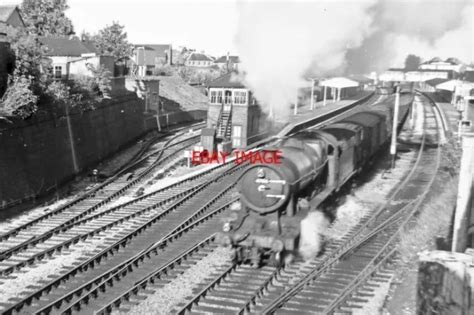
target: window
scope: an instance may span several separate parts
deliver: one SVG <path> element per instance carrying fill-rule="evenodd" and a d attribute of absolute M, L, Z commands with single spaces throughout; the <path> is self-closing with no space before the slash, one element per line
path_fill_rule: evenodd
<path fill-rule="evenodd" d="M 241 135 L 242 127 L 237 125 L 235 125 L 233 126 L 232 135 L 232 146 L 235 147 L 240 147 L 241 145 Z"/>
<path fill-rule="evenodd" d="M 61 79 L 62 77 L 62 66 L 54 66 L 54 78 Z"/>
<path fill-rule="evenodd" d="M 234 91 L 234 104 L 246 104 L 247 91 Z"/>
<path fill-rule="evenodd" d="M 221 104 L 222 102 L 222 91 L 216 91 L 214 90 L 210 92 L 210 103 L 213 104 Z"/>

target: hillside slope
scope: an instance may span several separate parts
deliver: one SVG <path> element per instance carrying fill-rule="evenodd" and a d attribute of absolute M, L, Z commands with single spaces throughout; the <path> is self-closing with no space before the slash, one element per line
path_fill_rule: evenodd
<path fill-rule="evenodd" d="M 208 98 L 197 89 L 185 83 L 180 77 L 174 76 L 156 76 L 160 81 L 160 90 L 159 94 L 162 99 L 163 103 L 167 105 L 179 104 L 180 110 L 195 110 L 199 109 L 203 110 L 207 110 L 209 102 Z"/>

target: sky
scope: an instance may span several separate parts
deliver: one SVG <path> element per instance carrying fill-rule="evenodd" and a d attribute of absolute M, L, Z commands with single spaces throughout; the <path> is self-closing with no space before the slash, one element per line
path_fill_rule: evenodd
<path fill-rule="evenodd" d="M 80 34 L 82 30 L 93 33 L 115 21 L 124 25 L 130 42 L 136 44 L 166 44 L 171 43 L 173 47 L 182 46 L 208 52 L 213 55 L 224 55 L 228 52 L 236 54 L 234 39 L 236 32 L 238 16 L 237 1 L 233 0 L 208 1 L 202 0 L 110 0 L 67 0 L 70 9 L 65 13 L 73 22 L 76 34 Z M 0 0 L 0 3 L 13 4 L 20 4 L 22 0 Z"/>
<path fill-rule="evenodd" d="M 322 20 L 328 29 L 326 33 L 331 33 L 340 26 L 355 34 L 366 26 L 356 29 L 351 29 L 356 13 L 347 8 L 352 3 L 360 4 L 354 10 L 367 7 L 364 3 L 377 4 L 382 13 L 385 7 L 390 15 L 397 19 L 400 9 L 412 10 L 408 4 L 419 3 L 416 11 L 396 23 L 397 27 L 390 32 L 400 35 L 396 38 L 387 32 L 382 32 L 388 46 L 398 39 L 396 48 L 402 51 L 397 61 L 399 67 L 408 52 L 417 53 L 426 59 L 438 55 L 455 56 L 451 48 L 458 45 L 460 36 L 444 33 L 450 31 L 449 23 L 462 20 L 460 13 L 453 9 L 447 11 L 443 8 L 438 12 L 429 5 L 438 2 L 452 3 L 469 2 L 474 3 L 474 0 L 358 0 L 326 1 L 335 5 L 337 9 L 317 17 L 318 10 L 311 11 L 300 2 L 316 2 L 311 0 L 248 0 L 251 4 L 241 0 L 66 0 L 70 8 L 66 13 L 72 21 L 78 35 L 84 30 L 90 33 L 94 33 L 115 21 L 124 25 L 130 42 L 134 44 L 171 44 L 175 47 L 184 46 L 208 53 L 216 57 L 227 54 L 242 55 L 242 51 L 245 46 L 238 42 L 239 37 L 242 41 L 243 34 L 258 44 L 262 43 L 262 37 L 257 35 L 263 32 L 263 43 L 259 49 L 266 55 L 268 44 L 265 40 L 274 37 L 276 45 L 275 49 L 284 50 L 281 44 L 293 40 L 295 32 L 288 38 L 284 38 L 285 29 L 297 27 L 300 23 L 307 28 L 311 26 L 312 33 L 317 33 L 321 26 L 318 21 Z M 410 39 L 399 37 L 405 33 L 404 25 L 412 32 L 422 24 L 431 30 L 434 26 L 439 25 L 440 31 L 434 30 L 435 37 L 429 40 L 439 39 L 438 49 L 429 50 L 427 45 L 420 47 L 420 39 L 415 37 Z M 394 61 L 387 56 L 379 38 L 375 37 L 376 51 L 380 51 L 380 59 L 384 64 L 388 61 L 394 66 Z M 367 37 L 378 28 L 393 24 L 379 18 L 371 31 L 359 35 Z M 471 30 L 461 37 L 464 42 L 474 34 L 473 8 L 471 12 Z M 359 13 L 358 18 L 375 19 L 378 15 L 372 14 L 369 18 L 368 11 Z M 291 17 L 291 8 L 296 4 L 303 8 L 303 12 L 297 12 Z M 22 0 L 0 0 L 0 3 L 20 4 Z M 273 20 L 268 12 L 279 9 L 278 14 Z M 350 17 L 339 19 L 338 14 L 348 12 Z M 341 42 L 346 44 L 358 36 L 353 35 Z M 322 46 L 332 54 L 330 45 L 326 44 Z M 374 58 L 367 58 L 368 62 L 376 64 Z M 308 48 L 303 44 L 298 44 L 303 50 Z M 366 45 L 362 45 L 362 50 L 366 49 Z M 392 9 L 390 5 L 399 6 Z M 261 63 L 261 58 L 255 61 Z"/>

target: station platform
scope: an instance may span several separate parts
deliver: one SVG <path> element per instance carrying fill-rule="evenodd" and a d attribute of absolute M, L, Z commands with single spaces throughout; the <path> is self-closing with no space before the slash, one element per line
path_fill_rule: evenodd
<path fill-rule="evenodd" d="M 309 104 L 304 104 L 298 107 L 297 115 L 292 114 L 289 118 L 289 123 L 276 135 L 281 138 L 306 128 L 316 126 L 321 123 L 338 116 L 368 100 L 373 94 L 373 92 L 366 92 L 368 93 L 359 94 L 356 98 L 350 99 L 346 99 L 334 102 L 331 100 L 327 100 L 325 106 L 322 101 L 316 102 L 313 110 L 312 111 Z"/>

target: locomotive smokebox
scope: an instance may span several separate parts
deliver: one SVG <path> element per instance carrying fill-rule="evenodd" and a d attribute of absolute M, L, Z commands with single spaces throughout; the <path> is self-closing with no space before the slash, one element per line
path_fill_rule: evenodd
<path fill-rule="evenodd" d="M 284 209 L 290 200 L 290 197 L 306 188 L 319 174 L 326 161 L 326 153 L 324 147 L 319 140 L 307 141 L 306 143 L 298 139 L 287 139 L 280 149 L 281 153 L 281 164 L 265 164 L 252 166 L 246 170 L 242 177 L 240 184 L 241 199 L 245 205 L 254 211 L 263 214 Z"/>

